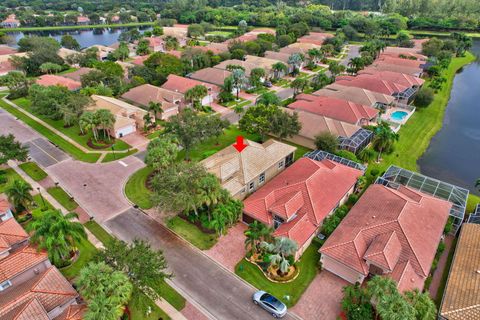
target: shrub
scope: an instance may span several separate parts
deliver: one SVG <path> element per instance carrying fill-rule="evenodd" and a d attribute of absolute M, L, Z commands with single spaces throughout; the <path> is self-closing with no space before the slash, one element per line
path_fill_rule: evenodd
<path fill-rule="evenodd" d="M 352 206 L 357 202 L 359 197 L 355 194 L 351 194 L 348 199 L 346 203 L 348 206 Z"/>
<path fill-rule="evenodd" d="M 338 140 L 336 136 L 328 132 L 324 132 L 322 133 L 321 133 L 315 137 L 315 144 L 316 148 L 330 153 L 335 153 L 338 147 Z"/>
<path fill-rule="evenodd" d="M 444 232 L 442 233 L 446 234 L 450 233 L 453 227 L 453 223 L 454 221 L 453 217 L 450 216 L 448 219 L 444 229 Z"/>
<path fill-rule="evenodd" d="M 433 102 L 434 98 L 434 91 L 432 88 L 424 87 L 420 89 L 416 96 L 415 101 L 415 105 L 420 108 L 424 108 L 427 107 Z"/>
<path fill-rule="evenodd" d="M 335 154 L 340 157 L 356 162 L 360 163 L 360 162 L 354 153 L 351 152 L 346 150 L 340 150 L 335 153 Z"/>

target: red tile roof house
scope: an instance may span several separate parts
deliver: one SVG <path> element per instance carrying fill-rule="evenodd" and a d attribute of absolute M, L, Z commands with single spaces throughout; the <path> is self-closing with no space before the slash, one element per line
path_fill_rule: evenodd
<path fill-rule="evenodd" d="M 141 56 L 137 57 L 131 61 L 132 64 L 142 66 L 144 65 L 144 61 L 146 61 L 149 57 L 151 55 L 144 55 L 146 56 Z"/>
<path fill-rule="evenodd" d="M 21 25 L 19 20 L 17 20 L 15 14 L 11 14 L 4 20 L 0 23 L 0 26 L 6 28 L 17 28 Z"/>
<path fill-rule="evenodd" d="M 220 87 L 224 85 L 224 82 L 227 77 L 231 76 L 231 72 L 227 70 L 219 69 L 210 67 L 208 68 L 201 69 L 195 72 L 188 75 L 186 76 L 189 78 L 200 81 L 216 85 Z"/>
<path fill-rule="evenodd" d="M 325 41 L 326 39 L 334 37 L 334 35 L 329 33 L 310 32 L 309 34 L 298 38 L 297 42 L 304 43 L 309 43 L 321 46 Z"/>
<path fill-rule="evenodd" d="M 295 255 L 296 260 L 300 257 L 316 234 L 324 219 L 333 213 L 336 208 L 344 203 L 353 192 L 358 178 L 363 175 L 362 171 L 325 159 L 321 161 L 317 161 L 307 158 L 301 158 L 258 190 L 244 201 L 243 222 L 250 223 L 256 220 L 274 228 L 274 237 L 287 237 L 297 242 L 299 248 Z"/>
<path fill-rule="evenodd" d="M 178 114 L 180 109 L 185 105 L 182 94 L 148 84 L 145 84 L 140 86 L 132 88 L 121 96 L 121 98 L 133 104 L 144 108 L 148 108 L 150 102 L 160 103 L 163 111 L 161 114 L 161 119 L 165 120 L 174 115 Z"/>
<path fill-rule="evenodd" d="M 85 75 L 94 70 L 96 70 L 92 68 L 82 67 L 77 70 L 72 72 L 63 74 L 62 76 L 78 82 L 81 82 L 81 76 Z"/>
<path fill-rule="evenodd" d="M 159 37 L 148 37 L 150 38 L 146 38 L 149 42 L 149 47 L 151 51 L 156 52 L 166 52 L 163 38 Z"/>
<path fill-rule="evenodd" d="M 188 90 L 198 85 L 202 85 L 206 87 L 208 92 L 208 95 L 204 97 L 201 101 L 202 105 L 210 105 L 216 98 L 220 92 L 220 87 L 208 83 L 195 80 L 179 76 L 172 74 L 170 74 L 167 79 L 167 81 L 161 87 L 168 90 L 184 95 Z"/>
<path fill-rule="evenodd" d="M 390 71 L 403 73 L 418 77 L 422 75 L 423 71 L 423 69 L 418 67 L 412 67 L 395 64 L 389 63 L 384 62 L 386 61 L 376 61 L 371 65 L 370 64 L 369 69 L 374 69 L 380 71 Z"/>
<path fill-rule="evenodd" d="M 403 292 L 408 290 L 417 289 L 422 290 L 425 280 L 428 276 L 452 206 L 450 202 L 430 196 L 406 187 L 402 186 L 397 190 L 378 184 L 370 186 L 341 223 L 320 249 L 322 264 L 323 268 L 352 283 L 362 283 L 368 275 L 381 275 L 390 277 L 397 282 L 399 291 Z"/>
<path fill-rule="evenodd" d="M 78 16 L 77 19 L 77 25 L 86 25 L 90 24 L 90 19 L 88 17 L 84 16 Z"/>
<path fill-rule="evenodd" d="M 330 97 L 320 96 L 316 96 L 308 94 L 301 94 L 297 96 L 297 101 L 294 102 L 288 105 L 288 108 L 296 110 L 301 110 L 323 116 L 340 121 L 356 125 L 363 125 L 371 122 L 375 122 L 379 112 L 377 109 L 367 106 L 354 103 L 350 101 Z"/>
<path fill-rule="evenodd" d="M 69 89 L 67 90 L 74 91 L 79 90 L 82 86 L 80 82 L 61 76 L 55 75 L 42 75 L 36 80 L 36 84 L 43 86 L 57 86 L 55 85 L 62 86 L 63 86 Z"/>
<path fill-rule="evenodd" d="M 413 68 L 422 68 L 424 64 L 425 66 L 425 61 L 400 58 L 396 58 L 381 54 L 375 61 L 375 62 L 379 62 L 388 64 L 392 64 L 402 66 Z"/>
<path fill-rule="evenodd" d="M 404 56 L 408 58 L 414 58 L 418 60 L 425 61 L 427 61 L 428 57 L 419 53 L 419 50 L 413 48 L 393 47 L 387 47 L 382 53 L 383 56 L 388 56 L 396 58 L 402 58 L 402 56 Z"/>

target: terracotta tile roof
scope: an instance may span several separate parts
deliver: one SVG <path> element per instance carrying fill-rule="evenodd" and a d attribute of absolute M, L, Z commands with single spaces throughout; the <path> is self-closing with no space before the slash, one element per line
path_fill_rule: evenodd
<path fill-rule="evenodd" d="M 448 279 L 439 313 L 444 319 L 453 320 L 469 320 L 480 319 L 480 224 L 464 223 L 461 229 Z"/>
<path fill-rule="evenodd" d="M 141 67 L 144 63 L 146 59 L 147 60 L 148 59 L 150 55 L 144 55 L 146 56 L 141 56 L 137 57 L 130 62 L 135 65 L 140 65 Z"/>
<path fill-rule="evenodd" d="M 14 245 L 22 242 L 29 238 L 29 236 L 19 223 L 13 218 L 10 218 L 5 221 L 0 221 L 0 252 L 10 249 Z"/>
<path fill-rule="evenodd" d="M 149 46 L 153 48 L 153 47 L 162 46 L 163 46 L 164 42 L 164 39 L 160 37 L 148 37 L 150 38 L 146 38 L 149 42 Z"/>
<path fill-rule="evenodd" d="M 399 256 L 401 248 L 401 244 L 397 236 L 395 231 L 392 231 L 377 235 L 372 241 L 372 242 L 363 256 L 364 259 L 373 262 L 377 265 L 391 272 L 392 272 L 398 261 Z"/>
<path fill-rule="evenodd" d="M 422 86 L 426 80 L 411 75 L 397 72 L 387 71 L 381 71 L 373 69 L 367 68 L 361 71 L 357 74 L 363 75 L 367 75 L 376 78 L 381 79 L 395 83 L 405 86 L 411 87 L 416 86 Z"/>
<path fill-rule="evenodd" d="M 82 67 L 75 71 L 70 73 L 63 74 L 63 77 L 68 78 L 75 81 L 80 82 L 81 82 L 81 76 L 89 73 L 95 69 L 91 68 Z"/>
<path fill-rule="evenodd" d="M 381 55 L 377 58 L 376 62 L 378 63 L 382 63 L 398 65 L 407 67 L 416 68 L 421 68 L 425 63 L 425 61 L 415 60 L 406 59 L 402 58 L 397 58 L 386 55 Z"/>
<path fill-rule="evenodd" d="M 70 90 L 77 90 L 81 88 L 81 83 L 65 77 L 56 75 L 41 75 L 36 81 L 37 84 L 44 86 L 55 86 L 57 85 L 66 87 Z"/>
<path fill-rule="evenodd" d="M 33 298 L 23 306 L 21 310 L 16 314 L 15 319 L 16 320 L 50 320 L 48 314 L 38 299 L 34 298 Z"/>
<path fill-rule="evenodd" d="M 210 68 L 212 67 L 208 68 L 205 68 L 197 71 L 189 75 L 188 77 L 192 79 L 209 83 L 214 84 L 218 86 L 223 86 L 225 78 L 229 77 L 231 74 L 231 72 L 226 70 L 215 68 Z"/>
<path fill-rule="evenodd" d="M 48 257 L 46 253 L 42 251 L 37 251 L 37 249 L 31 246 L 27 246 L 12 253 L 8 256 L 0 261 L 0 283 L 1 283 L 14 277 L 48 259 Z"/>
<path fill-rule="evenodd" d="M 334 84 L 329 85 L 324 88 L 312 93 L 313 95 L 324 96 L 332 97 L 349 101 L 359 104 L 373 107 L 377 103 L 381 103 L 387 105 L 389 105 L 395 101 L 395 99 L 393 96 L 380 93 L 361 88 L 340 85 L 336 83 L 332 83 Z"/>
<path fill-rule="evenodd" d="M 80 304 L 82 305 L 76 304 L 72 304 L 59 316 L 54 320 L 82 320 L 84 314 L 87 309 L 86 305 Z"/>
<path fill-rule="evenodd" d="M 211 173 L 215 174 L 221 181 L 223 187 L 229 191 L 233 195 L 237 194 L 249 182 L 296 150 L 296 148 L 287 144 L 276 141 L 271 139 L 261 144 L 248 140 L 243 141 L 248 146 L 240 153 L 231 145 L 202 161 L 203 166 Z"/>
<path fill-rule="evenodd" d="M 256 68 L 261 67 L 261 66 L 248 62 L 241 60 L 233 59 L 229 59 L 231 60 L 225 60 L 218 64 L 213 67 L 215 68 L 225 70 L 227 70 L 228 65 L 237 65 L 242 67 L 245 69 L 245 73 L 248 77 L 249 76 L 251 72 L 251 70 Z"/>
<path fill-rule="evenodd" d="M 83 23 L 90 22 L 90 19 L 88 17 L 84 16 L 78 16 L 77 18 L 77 22 L 79 23 Z"/>
<path fill-rule="evenodd" d="M 269 59 L 277 60 L 283 62 L 284 64 L 288 64 L 288 60 L 291 54 L 291 53 L 280 52 L 270 51 L 266 51 L 265 53 L 265 57 Z"/>
<path fill-rule="evenodd" d="M 213 53 L 217 54 L 223 52 L 229 52 L 228 45 L 224 43 L 209 43 L 209 44 L 201 48 L 205 48 L 212 51 Z"/>
<path fill-rule="evenodd" d="M 249 55 L 248 55 L 246 56 L 245 57 L 245 62 L 256 66 L 256 68 L 262 68 L 269 72 L 272 70 L 272 66 L 277 63 L 282 61 L 265 57 L 261 57 Z"/>
<path fill-rule="evenodd" d="M 300 110 L 294 110 L 286 108 L 285 111 L 291 114 L 297 112 L 299 120 L 302 126 L 298 135 L 312 140 L 313 141 L 317 135 L 321 133 L 328 132 L 338 137 L 343 137 L 348 138 L 358 131 L 361 127 L 353 124 L 336 120 L 320 115 Z"/>
<path fill-rule="evenodd" d="M 167 81 L 160 87 L 174 92 L 178 92 L 184 94 L 190 89 L 198 85 L 204 85 L 208 89 L 210 93 L 219 93 L 220 89 L 218 86 L 203 82 L 183 77 L 172 74 L 170 74 L 167 79 Z"/>
<path fill-rule="evenodd" d="M 378 114 L 378 110 L 369 106 L 357 104 L 350 101 L 324 96 L 318 96 L 307 94 L 301 94 L 297 96 L 297 100 L 287 106 L 292 109 L 297 109 L 345 122 L 353 124 L 358 124 L 362 119 L 370 120 L 375 118 Z"/>
<path fill-rule="evenodd" d="M 5 320 L 16 319 L 16 315 L 24 309 L 25 305 L 35 299 L 39 302 L 46 312 L 50 312 L 57 307 L 65 304 L 79 295 L 63 276 L 58 269 L 52 266 L 40 274 L 22 283 L 11 287 L 0 293 L 0 319 Z"/>
<path fill-rule="evenodd" d="M 331 38 L 335 35 L 328 33 L 310 32 L 309 34 L 298 38 L 297 42 L 304 43 L 309 43 L 317 45 L 322 45 L 327 38 Z"/>
<path fill-rule="evenodd" d="M 4 75 L 8 73 L 9 72 L 16 70 L 16 69 L 10 61 L 0 61 L 0 75 Z"/>
<path fill-rule="evenodd" d="M 149 105 L 149 102 L 156 102 L 162 104 L 162 109 L 166 111 L 172 108 L 178 108 L 177 103 L 175 102 L 180 102 L 183 98 L 182 94 L 158 87 L 149 84 L 145 84 L 140 86 L 132 88 L 121 96 L 122 98 L 131 102 L 135 104 L 140 105 L 146 107 Z"/>
<path fill-rule="evenodd" d="M 386 56 L 390 56 L 396 58 L 400 58 L 401 54 L 407 57 L 414 57 L 420 60 L 426 61 L 429 58 L 426 56 L 421 54 L 418 49 L 412 48 L 392 47 L 387 47 L 382 53 L 382 55 Z"/>
<path fill-rule="evenodd" d="M 280 49 L 279 52 L 282 53 L 292 55 L 290 54 L 299 53 L 306 55 L 308 54 L 308 50 L 313 49 L 318 49 L 322 46 L 311 43 L 299 42 L 297 42 L 289 45 Z"/>
<path fill-rule="evenodd" d="M 267 183 L 244 201 L 244 212 L 255 219 L 268 225 L 273 225 L 273 218 L 272 213 L 283 216 L 286 220 L 296 215 L 296 217 L 276 230 L 275 235 L 292 235 L 300 246 L 304 243 L 322 222 L 325 217 L 334 209 L 345 195 L 355 184 L 358 177 L 362 175 L 361 171 L 328 160 L 316 161 L 306 158 L 301 158 Z M 303 228 L 307 228 L 303 234 Z"/>
<path fill-rule="evenodd" d="M 452 204 L 444 200 L 439 199 L 402 186 L 396 190 L 377 184 L 370 186 L 330 237 L 327 240 L 320 250 L 322 254 L 329 256 L 362 274 L 367 275 L 369 271 L 364 256 L 373 242 L 374 248 L 371 252 L 378 251 L 379 244 L 375 244 L 376 237 L 382 234 L 395 232 L 401 245 L 401 249 L 397 264 L 392 273 L 392 277 L 398 280 L 402 274 L 406 282 L 401 284 L 399 288 L 408 287 L 423 288 L 423 282 L 428 275 L 446 222 L 448 218 Z M 399 268 L 401 264 L 408 261 L 417 276 L 412 278 L 407 267 Z M 399 247 L 396 241 L 387 241 L 385 246 L 389 251 Z M 391 264 L 395 257 L 395 253 L 387 253 L 387 258 Z"/>
<path fill-rule="evenodd" d="M 382 61 L 378 62 L 374 62 L 369 68 L 381 71 L 390 71 L 403 73 L 412 75 L 417 76 L 421 74 L 423 70 L 421 68 L 413 67 L 398 65 L 399 64 L 386 63 Z"/>
<path fill-rule="evenodd" d="M 355 77 L 350 76 L 346 76 L 338 77 L 336 84 L 361 88 L 376 92 L 382 93 L 387 95 L 391 95 L 405 91 L 409 87 L 392 82 L 381 79 L 364 76 L 360 75 Z"/>
<path fill-rule="evenodd" d="M 5 213 L 11 209 L 10 203 L 6 200 L 4 199 L 0 199 L 0 214 L 1 214 Z"/>

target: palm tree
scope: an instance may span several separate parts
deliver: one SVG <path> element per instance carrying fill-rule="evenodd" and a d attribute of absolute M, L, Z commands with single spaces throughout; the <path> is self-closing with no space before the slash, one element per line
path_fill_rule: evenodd
<path fill-rule="evenodd" d="M 294 99 L 298 93 L 303 92 L 303 91 L 308 84 L 308 83 L 307 79 L 299 77 L 292 81 L 291 86 L 294 90 L 293 97 L 294 95 Z"/>
<path fill-rule="evenodd" d="M 282 72 L 285 73 L 288 71 L 288 67 L 283 63 L 282 62 L 278 62 L 272 65 L 272 69 L 274 72 L 274 78 L 277 79 L 281 76 L 280 75 Z"/>
<path fill-rule="evenodd" d="M 387 122 L 382 121 L 377 127 L 375 131 L 375 136 L 372 144 L 376 151 L 378 151 L 377 161 L 380 161 L 381 155 L 384 150 L 388 150 L 393 144 L 393 143 L 399 139 L 399 135 L 392 130 Z"/>
<path fill-rule="evenodd" d="M 31 239 L 32 242 L 38 244 L 39 248 L 47 250 L 50 259 L 54 265 L 59 266 L 63 264 L 77 244 L 87 237 L 86 233 L 82 224 L 73 220 L 78 218 L 78 215 L 74 212 L 64 215 L 58 210 L 49 210 L 44 212 L 41 216 L 33 220 L 27 227 L 27 231 L 35 231 Z"/>
<path fill-rule="evenodd" d="M 232 75 L 232 85 L 236 92 L 236 98 L 238 101 L 240 91 L 242 88 L 246 80 L 245 73 L 245 71 L 241 69 L 233 69 L 232 72 L 231 77 Z"/>
<path fill-rule="evenodd" d="M 262 230 L 265 226 L 265 225 L 255 220 L 255 221 L 251 223 L 248 225 L 248 229 L 244 232 L 245 237 L 246 235 L 245 242 L 245 247 L 246 249 L 251 248 L 248 250 L 252 253 L 258 252 L 258 245 L 262 236 L 261 234 Z"/>
<path fill-rule="evenodd" d="M 23 180 L 14 180 L 13 182 L 5 191 L 6 194 L 10 203 L 12 203 L 17 213 L 23 212 L 25 210 L 30 206 L 33 201 L 33 198 L 30 192 L 33 190 L 30 184 L 29 184 Z"/>
<path fill-rule="evenodd" d="M 193 108 L 198 109 L 199 107 L 199 103 L 201 106 L 200 100 L 207 95 L 208 95 L 208 91 L 206 87 L 202 85 L 197 85 L 185 92 L 185 99 L 189 101 L 192 104 Z"/>
<path fill-rule="evenodd" d="M 261 246 L 268 251 L 274 253 L 270 256 L 271 264 L 279 267 L 280 272 L 283 274 L 287 272 L 290 265 L 289 260 L 288 262 L 288 257 L 294 255 L 297 250 L 298 250 L 298 246 L 296 242 L 288 238 L 284 237 L 275 238 L 274 244 L 271 244 L 266 242 L 262 242 Z"/>
<path fill-rule="evenodd" d="M 358 73 L 358 71 L 364 68 L 364 62 L 362 58 L 360 57 L 352 57 L 348 63 L 348 66 L 355 72 L 353 73 Z"/>
<path fill-rule="evenodd" d="M 416 319 L 432 320 L 436 319 L 437 309 L 434 302 L 433 302 L 428 293 L 424 292 L 419 292 L 417 288 L 413 291 L 409 291 L 405 292 L 404 296 L 407 301 L 415 310 L 416 315 Z"/>
<path fill-rule="evenodd" d="M 150 114 L 151 113 L 147 113 L 143 116 L 144 124 L 144 131 L 147 132 L 149 127 L 152 125 L 152 118 Z"/>
<path fill-rule="evenodd" d="M 324 57 L 322 51 L 316 48 L 312 48 L 314 49 L 309 49 L 307 53 L 309 57 L 309 59 L 315 63 L 315 64 Z"/>
<path fill-rule="evenodd" d="M 415 310 L 400 294 L 396 293 L 397 294 L 388 294 L 382 297 L 380 301 L 376 306 L 377 312 L 381 319 L 396 320 L 415 319 Z M 425 319 L 424 317 L 420 319 Z"/>
<path fill-rule="evenodd" d="M 302 54 L 298 53 L 293 53 L 288 59 L 288 64 L 292 66 L 293 67 L 292 72 L 293 75 L 296 75 L 299 71 L 301 65 L 304 60 L 304 56 Z"/>
<path fill-rule="evenodd" d="M 372 300 L 373 304 L 378 304 L 385 296 L 390 295 L 398 294 L 396 283 L 390 278 L 378 276 L 374 276 L 367 284 L 367 291 Z"/>
<path fill-rule="evenodd" d="M 357 156 L 357 158 L 365 163 L 367 163 L 375 159 L 375 152 L 373 149 L 369 148 L 365 148 L 359 152 Z"/>
<path fill-rule="evenodd" d="M 95 112 L 95 116 L 96 122 L 102 129 L 104 133 L 104 134 L 108 139 L 110 142 L 110 134 L 108 133 L 110 128 L 113 128 L 114 125 L 116 120 L 114 115 L 112 114 L 110 110 L 106 109 L 100 109 Z"/>
<path fill-rule="evenodd" d="M 153 112 L 155 122 L 157 122 L 158 118 L 157 119 L 157 114 L 160 114 L 160 119 L 163 112 L 162 105 L 160 102 L 156 102 L 150 101 L 148 105 L 148 111 Z"/>
<path fill-rule="evenodd" d="M 366 176 L 360 176 L 357 180 L 356 186 L 356 190 L 360 192 L 360 191 L 364 189 L 367 184 L 367 180 Z"/>
<path fill-rule="evenodd" d="M 96 129 L 97 125 L 96 120 L 94 113 L 87 111 L 86 111 L 80 116 L 79 123 L 80 129 L 83 135 L 83 130 L 87 131 L 91 129 L 95 140 L 98 141 L 97 133 Z"/>
<path fill-rule="evenodd" d="M 201 204 L 207 206 L 208 210 L 208 216 L 209 222 L 211 219 L 211 215 L 210 217 L 211 209 L 213 206 L 217 205 L 224 196 L 224 194 L 217 178 L 213 174 L 208 174 L 200 181 L 199 192 L 199 200 Z"/>

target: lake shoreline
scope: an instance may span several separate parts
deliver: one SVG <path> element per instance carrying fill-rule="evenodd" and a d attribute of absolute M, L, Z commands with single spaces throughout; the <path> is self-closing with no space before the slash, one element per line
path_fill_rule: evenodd
<path fill-rule="evenodd" d="M 137 22 L 139 23 L 115 24 L 108 24 L 86 25 L 62 26 L 35 27 L 30 27 L 8 28 L 1 30 L 7 33 L 24 32 L 35 31 L 51 31 L 74 30 L 96 29 L 101 28 L 122 28 L 131 27 L 148 26 L 152 26 L 156 23 L 152 22 Z"/>

